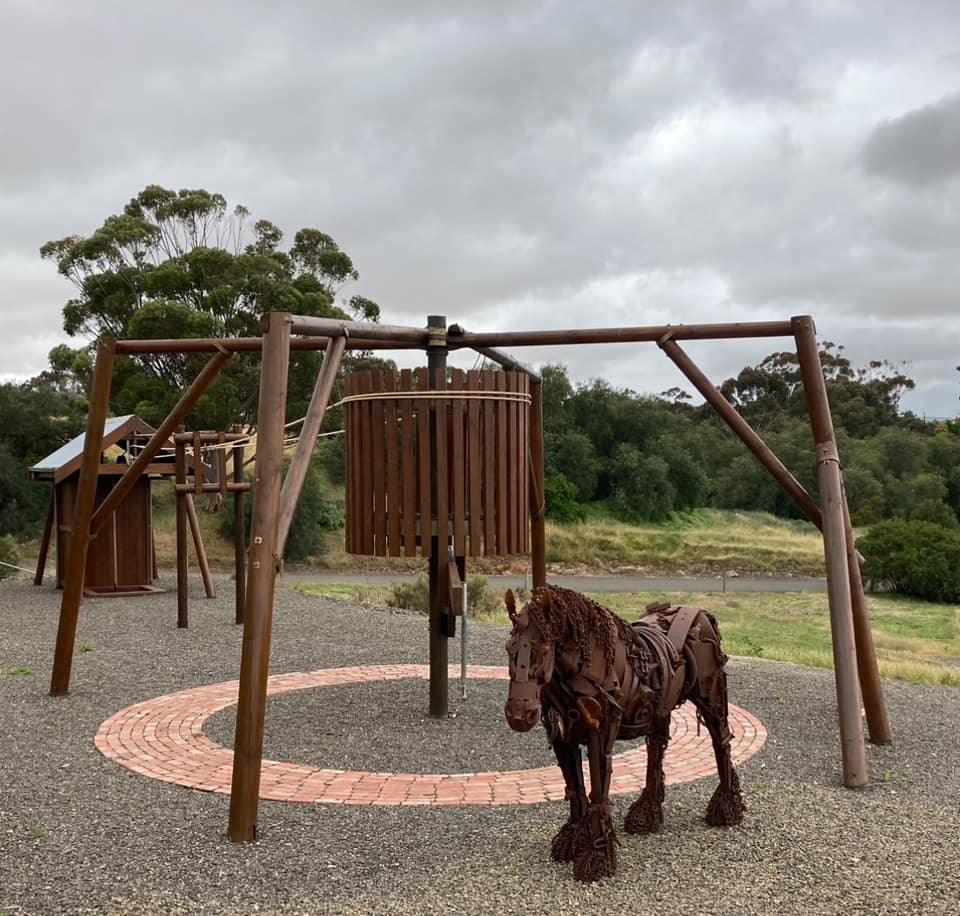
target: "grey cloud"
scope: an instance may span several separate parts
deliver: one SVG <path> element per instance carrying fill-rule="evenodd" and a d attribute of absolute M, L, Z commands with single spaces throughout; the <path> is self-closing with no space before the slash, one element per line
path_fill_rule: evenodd
<path fill-rule="evenodd" d="M 328 230 L 353 257 L 362 275 L 356 290 L 380 301 L 386 321 L 421 323 L 428 312 L 442 312 L 475 328 L 767 318 L 812 310 L 855 337 L 875 319 L 892 322 L 907 313 L 955 333 L 960 190 L 947 182 L 932 196 L 850 167 L 850 154 L 877 123 L 951 91 L 955 5 L 946 0 L 912 8 L 886 0 L 873 17 L 856 4 L 636 2 L 594 4 L 357 0 L 349 5 L 236 3 L 224 8 L 175 0 L 155 7 L 122 3 L 65 6 L 24 1 L 0 6 L 0 118 L 7 127 L 0 155 L 0 306 L 5 314 L 30 310 L 55 337 L 61 305 L 73 290 L 36 256 L 40 243 L 73 232 L 88 233 L 148 182 L 216 189 L 291 233 L 305 224 Z M 606 375 L 615 383 L 658 392 L 676 382 L 670 365 L 661 381 L 652 368 L 664 360 L 601 347 L 581 354 L 558 352 L 578 378 Z M 724 349 L 703 354 L 715 378 L 723 378 L 769 351 Z M 0 341 L 0 365 L 38 371 L 22 354 L 41 349 L 12 339 Z M 951 357 L 915 362 L 932 385 Z M 880 330 L 877 339 L 893 358 L 909 338 Z M 874 91 L 893 72 L 903 97 Z M 910 358 L 922 356 L 919 336 L 909 337 Z"/>
<path fill-rule="evenodd" d="M 867 172 L 911 185 L 923 186 L 941 182 L 960 174 L 960 93 L 942 98 L 935 103 L 882 122 L 873 129 L 862 151 L 862 163 Z"/>

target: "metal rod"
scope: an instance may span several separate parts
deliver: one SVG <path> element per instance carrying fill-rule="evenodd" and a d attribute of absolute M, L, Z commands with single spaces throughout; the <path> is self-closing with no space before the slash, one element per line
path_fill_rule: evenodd
<path fill-rule="evenodd" d="M 241 338 L 142 339 L 133 339 L 117 341 L 117 353 L 125 355 L 139 355 L 155 353 L 212 353 L 225 350 L 231 352 L 258 352 L 262 351 L 263 337 L 258 337 Z M 359 339 L 348 339 L 346 349 L 351 350 L 374 350 L 411 349 L 410 344 L 399 341 Z M 299 352 L 324 350 L 329 342 L 329 336 L 319 337 L 299 337 L 291 340 L 290 350 Z"/>
<path fill-rule="evenodd" d="M 448 523 L 447 518 L 440 518 L 438 511 L 438 488 L 448 483 L 438 479 L 437 454 L 436 409 L 445 409 L 434 402 L 430 409 L 431 476 L 431 518 L 421 520 L 421 537 L 431 536 L 432 540 L 429 562 L 429 625 L 430 717 L 446 717 L 448 710 L 448 641 L 446 621 L 448 597 L 440 576 L 445 572 Z M 432 315 L 427 320 L 431 343 L 427 352 L 430 383 L 435 390 L 445 386 L 447 359 L 445 316 Z M 435 515 L 435 533 L 431 533 L 431 519 Z"/>
<path fill-rule="evenodd" d="M 244 445 L 233 446 L 233 483 L 238 488 L 234 490 L 235 603 L 235 623 L 240 625 L 244 622 L 245 572 L 246 553 L 245 540 L 245 504 L 244 493 L 238 486 L 244 482 Z"/>
<path fill-rule="evenodd" d="M 53 663 L 50 693 L 55 696 L 68 694 L 79 609 L 83 594 L 86 560 L 90 537 L 90 526 L 96 495 L 102 441 L 109 401 L 116 341 L 103 338 L 99 344 L 91 390 L 83 455 L 80 468 L 76 499 L 65 566 L 64 584 Z"/>
<path fill-rule="evenodd" d="M 34 585 L 38 586 L 42 585 L 55 514 L 55 502 L 56 487 L 52 486 L 48 507 L 48 512 L 46 518 L 40 545 L 40 550 L 34 580 Z"/>
<path fill-rule="evenodd" d="M 177 595 L 177 628 L 188 628 L 189 622 L 188 565 L 186 491 L 187 462 L 185 441 L 175 441 L 175 467 L 176 535 Z M 183 430 L 182 424 L 178 429 Z"/>
<path fill-rule="evenodd" d="M 308 316 L 293 316 L 291 334 L 336 337 L 348 337 L 353 340 L 360 340 L 366 349 L 366 341 L 379 341 L 402 342 L 419 346 L 426 346 L 428 342 L 428 329 L 376 324 L 372 323 L 346 321 Z"/>
<path fill-rule="evenodd" d="M 189 522 L 196 555 L 206 593 L 208 599 L 216 598 L 216 591 L 213 583 L 194 501 L 193 494 L 187 493 L 183 497 L 185 501 L 187 517 Z"/>
<path fill-rule="evenodd" d="M 850 788 L 865 786 L 869 782 L 858 684 L 851 590 L 843 510 L 843 496 L 838 454 L 813 321 L 809 316 L 798 316 L 792 320 L 802 378 L 815 442 L 823 524 L 823 537 L 830 611 L 842 761 L 843 784 Z"/>
<path fill-rule="evenodd" d="M 277 555 L 282 557 L 302 489 L 340 365 L 346 338 L 330 338 L 303 426 L 282 488 L 277 537 Z"/>
<path fill-rule="evenodd" d="M 530 390 L 531 400 L 529 415 L 529 497 L 529 507 L 531 534 L 531 562 L 533 587 L 546 586 L 545 496 L 543 402 L 541 380 L 531 380 Z"/>
<path fill-rule="evenodd" d="M 823 524 L 820 509 L 806 490 L 740 414 L 710 381 L 673 339 L 663 337 L 659 342 L 660 347 L 701 394 L 707 402 L 753 454 L 760 463 L 790 496 L 803 513 L 821 530 Z"/>
<path fill-rule="evenodd" d="M 891 727 L 884 697 L 862 578 L 856 552 L 852 525 L 844 487 L 843 494 L 843 510 L 846 546 L 850 579 L 855 643 L 859 680 L 870 740 L 876 745 L 889 745 L 893 743 Z"/>
<path fill-rule="evenodd" d="M 250 541 L 249 564 L 235 737 L 229 824 L 229 837 L 234 843 L 255 841 L 261 770 L 274 593 L 279 560 L 276 550 L 277 525 L 283 473 L 283 439 L 289 366 L 290 314 L 271 312 L 265 333 L 258 417 L 258 445 L 256 459 L 256 481 Z"/>
<path fill-rule="evenodd" d="M 199 399 L 233 355 L 219 350 L 211 358 L 124 474 L 97 510 L 92 519 L 92 530 L 94 534 L 102 524 L 119 505 L 154 458 L 167 443 L 170 437 L 194 407 Z M 197 473 L 203 473 L 197 468 Z"/>
<path fill-rule="evenodd" d="M 792 336 L 791 321 L 755 322 L 608 328 L 490 332 L 450 334 L 449 348 L 468 347 L 472 348 L 510 346 L 545 346 L 579 344 L 631 342 L 656 342 L 670 331 L 675 339 L 731 339 L 761 337 Z"/>

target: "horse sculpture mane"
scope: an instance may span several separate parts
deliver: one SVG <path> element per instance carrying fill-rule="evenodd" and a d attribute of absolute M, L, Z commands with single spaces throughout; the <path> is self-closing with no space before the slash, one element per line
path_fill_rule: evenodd
<path fill-rule="evenodd" d="M 632 833 L 652 833 L 662 828 L 664 785 L 662 758 L 668 742 L 671 710 L 686 700 L 693 702 L 712 739 L 721 782 L 707 809 L 707 822 L 714 827 L 739 824 L 744 811 L 739 782 L 730 757 L 725 662 L 716 621 L 704 610 L 660 604 L 648 606 L 645 618 L 632 625 L 581 593 L 555 586 L 536 588 L 529 602 L 518 612 L 513 591 L 507 591 L 506 604 L 514 627 L 507 645 L 511 679 L 505 715 L 512 728 L 525 732 L 542 721 L 565 779 L 570 816 L 552 842 L 552 856 L 559 861 L 572 861 L 576 878 L 588 882 L 615 874 L 617 841 L 609 798 L 614 741 L 646 735 L 648 759 L 646 787 L 626 816 L 625 829 Z M 584 786 L 580 746 L 587 746 L 590 775 L 589 797 Z"/>

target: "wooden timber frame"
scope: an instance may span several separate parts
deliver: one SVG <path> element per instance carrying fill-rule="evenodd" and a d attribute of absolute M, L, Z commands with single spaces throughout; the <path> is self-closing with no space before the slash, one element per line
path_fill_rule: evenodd
<path fill-rule="evenodd" d="M 445 327 L 441 316 L 431 316 L 425 328 L 387 326 L 272 313 L 263 317 L 262 337 L 230 339 L 100 341 L 91 390 L 90 408 L 54 656 L 51 695 L 68 693 L 87 547 L 91 536 L 127 492 L 219 372 L 236 353 L 262 351 L 262 359 L 253 511 L 251 525 L 228 837 L 235 842 L 255 841 L 275 583 L 295 507 L 344 350 L 426 349 L 429 371 L 445 373 L 447 352 L 467 347 L 529 377 L 528 489 L 533 585 L 546 585 L 544 502 L 542 389 L 538 375 L 496 348 L 650 342 L 659 346 L 823 534 L 836 682 L 843 784 L 849 788 L 867 785 L 868 773 L 860 704 L 862 699 L 871 741 L 887 745 L 892 739 L 882 691 L 813 320 L 803 315 L 784 321 L 472 333 L 456 325 Z M 821 500 L 819 506 L 679 346 L 681 341 L 789 337 L 794 338 L 812 427 Z M 115 355 L 161 352 L 211 353 L 210 360 L 102 505 L 94 512 L 96 473 Z M 326 353 L 297 448 L 284 481 L 284 425 L 290 352 L 322 349 Z M 431 563 L 445 569 L 451 588 L 448 604 L 463 593 L 463 569 L 447 570 L 454 553 L 431 544 Z M 431 594 L 431 671 L 440 660 L 446 672 L 446 635 L 434 627 L 434 605 L 442 606 L 444 594 Z M 438 481 L 437 468 L 431 468 L 433 487 Z M 434 659 L 434 642 L 444 647 Z"/>

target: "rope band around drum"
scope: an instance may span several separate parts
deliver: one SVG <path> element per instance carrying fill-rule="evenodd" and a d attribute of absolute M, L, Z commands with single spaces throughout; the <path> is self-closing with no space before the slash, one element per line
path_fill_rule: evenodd
<path fill-rule="evenodd" d="M 346 396 L 337 402 L 333 407 L 356 401 L 391 400 L 398 399 L 444 400 L 483 400 L 510 401 L 529 405 L 533 402 L 530 393 L 502 391 L 439 389 L 432 389 L 422 391 L 387 391 L 360 393 Z"/>

